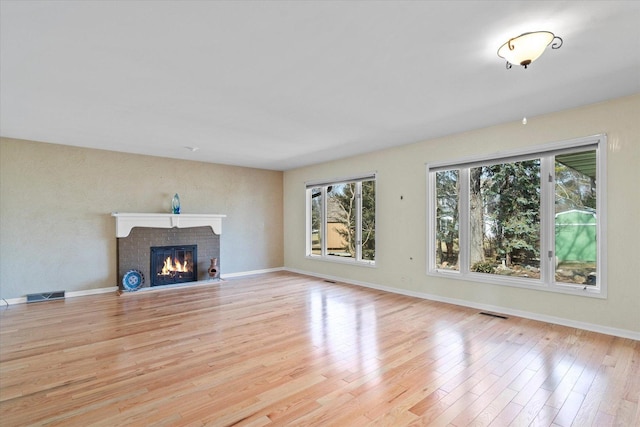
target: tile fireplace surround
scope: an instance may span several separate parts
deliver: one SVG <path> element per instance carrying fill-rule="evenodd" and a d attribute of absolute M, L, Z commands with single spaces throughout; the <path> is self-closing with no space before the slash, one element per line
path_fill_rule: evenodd
<path fill-rule="evenodd" d="M 143 275 L 145 279 L 141 289 L 150 287 L 150 259 L 152 246 L 189 245 L 194 244 L 198 246 L 197 282 L 210 279 L 208 272 L 211 262 L 211 258 L 218 258 L 218 271 L 221 272 L 220 251 L 220 238 L 222 226 L 222 219 L 227 215 L 209 214 L 184 214 L 120 213 L 116 212 L 111 214 L 116 218 L 116 231 L 118 255 L 118 286 L 122 290 L 122 279 L 125 273 L 130 270 L 139 270 Z M 184 283 L 176 286 L 188 284 Z M 157 286 L 153 288 L 162 288 Z"/>

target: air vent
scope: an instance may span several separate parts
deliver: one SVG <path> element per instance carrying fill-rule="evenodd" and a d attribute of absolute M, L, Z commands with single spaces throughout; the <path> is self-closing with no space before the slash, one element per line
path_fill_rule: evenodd
<path fill-rule="evenodd" d="M 32 294 L 27 294 L 27 303 L 47 301 L 50 300 L 57 300 L 65 298 L 65 291 L 56 291 L 52 292 L 48 292 Z"/>
<path fill-rule="evenodd" d="M 480 312 L 479 314 L 492 317 L 504 319 L 508 319 L 508 317 L 497 314 L 485 312 Z"/>

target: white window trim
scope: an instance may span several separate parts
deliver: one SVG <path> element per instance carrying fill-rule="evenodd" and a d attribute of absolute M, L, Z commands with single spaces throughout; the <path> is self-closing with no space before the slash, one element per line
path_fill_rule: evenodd
<path fill-rule="evenodd" d="M 327 234 L 326 220 L 327 216 L 326 191 L 327 186 L 351 183 L 356 183 L 356 191 L 359 196 L 356 201 L 356 209 L 358 213 L 356 217 L 356 240 L 361 243 L 362 237 L 362 181 L 376 181 L 376 172 L 355 176 L 328 180 L 310 181 L 305 183 L 306 213 L 305 229 L 306 243 L 305 250 L 307 259 L 368 267 L 376 267 L 376 260 L 366 260 L 362 259 L 362 243 L 356 244 L 356 252 L 355 257 L 351 258 L 328 255 L 326 250 Z M 311 231 L 312 215 L 312 206 L 310 194 L 313 188 L 317 188 L 321 188 L 323 204 L 321 213 L 322 231 L 322 246 L 320 255 L 312 253 Z M 378 220 L 377 197 L 375 203 L 375 224 L 378 225 Z"/>
<path fill-rule="evenodd" d="M 606 231 L 607 215 L 606 208 L 607 180 L 606 168 L 607 138 L 605 133 L 591 136 L 547 144 L 530 148 L 464 158 L 456 160 L 426 164 L 427 180 L 427 275 L 476 282 L 598 298 L 607 299 L 607 238 Z M 459 231 L 461 240 L 468 235 L 469 217 L 469 184 L 468 167 L 510 161 L 566 152 L 574 150 L 579 151 L 592 145 L 596 151 L 597 197 L 596 201 L 597 221 L 597 258 L 596 269 L 598 276 L 598 283 L 597 287 L 555 282 L 552 260 L 542 255 L 551 251 L 554 256 L 555 226 L 550 224 L 555 208 L 555 192 L 544 186 L 545 178 L 551 173 L 555 181 L 554 165 L 550 164 L 550 159 L 542 159 L 541 166 L 541 264 L 540 269 L 544 275 L 538 280 L 479 273 L 469 271 L 469 246 L 461 244 L 459 255 L 460 271 L 435 269 L 435 222 L 436 218 L 435 193 L 435 171 L 451 169 L 460 169 Z"/>

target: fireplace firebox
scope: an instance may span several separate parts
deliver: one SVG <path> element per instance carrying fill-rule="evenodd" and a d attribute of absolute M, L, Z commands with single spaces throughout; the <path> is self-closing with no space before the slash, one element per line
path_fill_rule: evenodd
<path fill-rule="evenodd" d="M 172 246 L 150 247 L 151 256 L 150 273 L 150 286 L 158 286 L 196 281 L 198 276 L 197 273 L 197 245 L 182 245 L 178 246 Z"/>

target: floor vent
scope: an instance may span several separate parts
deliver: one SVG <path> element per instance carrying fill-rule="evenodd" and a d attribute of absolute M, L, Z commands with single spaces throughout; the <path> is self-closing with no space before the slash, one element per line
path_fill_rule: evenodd
<path fill-rule="evenodd" d="M 330 280 L 324 280 L 324 282 L 335 284 L 337 282 Z"/>
<path fill-rule="evenodd" d="M 32 294 L 27 294 L 27 303 L 38 302 L 52 300 L 57 300 L 65 298 L 65 291 L 56 291 L 52 292 L 48 292 Z"/>
<path fill-rule="evenodd" d="M 508 317 L 492 313 L 484 312 L 480 312 L 479 314 L 488 316 L 498 318 L 504 319 L 508 319 Z"/>

